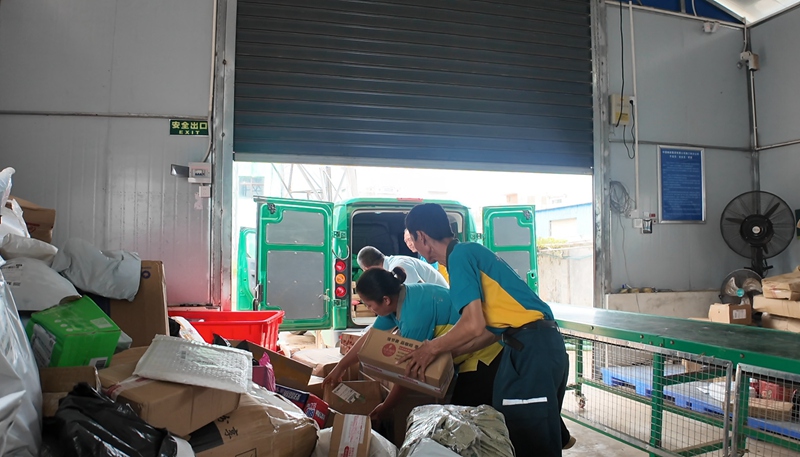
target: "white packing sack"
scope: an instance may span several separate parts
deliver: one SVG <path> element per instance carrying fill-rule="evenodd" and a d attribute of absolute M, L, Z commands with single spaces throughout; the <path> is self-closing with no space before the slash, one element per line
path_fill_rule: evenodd
<path fill-rule="evenodd" d="M 156 335 L 148 348 L 137 364 L 133 375 L 150 379 L 211 388 L 238 393 L 247 393 L 252 383 L 252 355 L 246 351 L 228 347 L 195 342 L 163 335 Z"/>
<path fill-rule="evenodd" d="M 8 234 L 17 235 L 23 237 L 29 237 L 29 233 L 23 217 L 23 212 L 16 200 L 9 200 L 10 208 L 9 208 L 4 205 L 0 208 L 0 238 L 1 238 Z"/>
<path fill-rule="evenodd" d="M 63 248 L 58 251 L 52 263 L 52 268 L 66 277 L 79 289 L 111 299 L 132 301 L 138 291 L 141 272 L 141 261 L 138 254 L 126 251 L 101 251 L 86 241 L 72 237 L 66 243 Z"/>
<path fill-rule="evenodd" d="M 15 168 L 8 167 L 0 170 L 0 207 L 4 207 L 10 195 L 12 184 L 12 176 L 15 172 Z"/>
<path fill-rule="evenodd" d="M 36 259 L 44 262 L 50 267 L 58 250 L 55 246 L 40 240 L 7 233 L 4 237 L 0 237 L 0 256 L 8 260 L 22 257 Z"/>
<path fill-rule="evenodd" d="M 38 457 L 41 444 L 41 416 L 42 396 L 36 363 L 25 333 L 19 319 L 17 310 L 9 289 L 0 272 L 0 380 L 0 451 L 0 455 L 27 456 Z"/>
<path fill-rule="evenodd" d="M 39 260 L 26 258 L 17 258 L 6 261 L 0 268 L 17 306 L 20 311 L 40 311 L 61 304 L 73 301 L 81 297 L 72 284 L 53 270 L 45 263 Z"/>
<path fill-rule="evenodd" d="M 396 457 L 398 451 L 395 445 L 375 431 L 373 429 L 371 433 L 369 452 L 368 457 Z M 311 457 L 329 457 L 332 428 L 327 428 L 318 431 L 318 442 Z"/>

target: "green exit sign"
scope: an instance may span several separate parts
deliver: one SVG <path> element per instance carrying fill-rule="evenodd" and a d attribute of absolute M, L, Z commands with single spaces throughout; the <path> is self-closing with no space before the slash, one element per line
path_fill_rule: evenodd
<path fill-rule="evenodd" d="M 209 132 L 209 127 L 207 121 L 176 119 L 170 119 L 170 135 L 199 136 L 208 136 Z"/>

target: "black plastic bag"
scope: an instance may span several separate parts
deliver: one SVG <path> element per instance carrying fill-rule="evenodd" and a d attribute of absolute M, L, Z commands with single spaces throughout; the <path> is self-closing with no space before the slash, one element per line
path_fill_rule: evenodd
<path fill-rule="evenodd" d="M 137 415 L 128 405 L 114 402 L 85 383 L 80 383 L 61 401 L 54 420 L 46 424 L 46 433 L 53 433 L 56 437 L 64 456 L 73 457 L 107 456 L 112 457 L 177 457 L 177 444 L 167 430 L 154 428 L 141 419 Z"/>

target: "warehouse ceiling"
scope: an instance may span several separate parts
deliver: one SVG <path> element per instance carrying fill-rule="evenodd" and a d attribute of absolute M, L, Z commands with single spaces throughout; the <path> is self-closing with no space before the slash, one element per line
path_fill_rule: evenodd
<path fill-rule="evenodd" d="M 744 23 L 750 25 L 761 21 L 787 10 L 800 4 L 800 0 L 620 0 L 623 5 L 631 1 L 635 4 L 698 16 L 704 18 L 731 22 Z"/>
<path fill-rule="evenodd" d="M 800 3 L 800 0 L 712 0 L 716 3 L 738 16 L 744 18 L 747 24 L 755 23 L 788 9 Z"/>

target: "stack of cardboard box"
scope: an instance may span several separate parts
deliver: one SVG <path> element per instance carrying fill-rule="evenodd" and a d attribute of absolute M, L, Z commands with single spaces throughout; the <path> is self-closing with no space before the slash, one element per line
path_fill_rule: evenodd
<path fill-rule="evenodd" d="M 763 295 L 755 297 L 754 309 L 763 313 L 762 318 L 762 327 L 792 332 L 800 334 L 800 267 L 794 271 L 787 274 L 766 278 L 762 281 Z"/>

